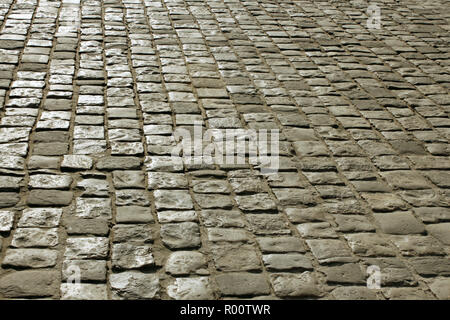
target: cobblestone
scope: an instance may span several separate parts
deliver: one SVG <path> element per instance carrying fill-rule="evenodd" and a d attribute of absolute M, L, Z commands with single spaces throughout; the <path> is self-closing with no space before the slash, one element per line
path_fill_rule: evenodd
<path fill-rule="evenodd" d="M 449 299 L 450 207 L 449 87 L 449 1 L 345 1 L 129 0 L 7 0 L 0 7 L 0 298 L 103 299 L 214 299 L 244 298 L 329 299 Z M 264 159 L 262 149 L 254 150 L 245 132 L 258 132 L 259 142 L 267 142 L 267 153 L 278 160 L 275 171 Z M 369 4 L 380 7 L 380 28 L 370 23 Z M 369 286 L 370 270 L 379 270 L 380 289 Z M 183 133 L 204 134 L 203 141 L 184 148 L 191 140 Z M 209 160 L 209 151 L 223 154 Z M 246 150 L 234 148 L 243 140 Z"/>

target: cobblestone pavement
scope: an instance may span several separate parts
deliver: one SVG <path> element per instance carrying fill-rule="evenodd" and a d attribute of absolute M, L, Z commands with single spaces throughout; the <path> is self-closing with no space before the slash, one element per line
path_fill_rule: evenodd
<path fill-rule="evenodd" d="M 450 0 L 379 0 L 381 28 L 372 28 L 373 16 L 366 10 L 373 1 L 197 0 L 0 0 L 0 298 L 103 299 L 205 299 L 244 298 L 383 299 L 450 299 L 450 119 L 450 46 Z M 170 138 L 176 127 L 191 128 L 199 120 L 205 129 L 280 129 L 279 172 L 262 175 L 260 165 L 249 163 L 196 165 L 182 155 L 179 162 L 169 161 L 175 142 Z"/>

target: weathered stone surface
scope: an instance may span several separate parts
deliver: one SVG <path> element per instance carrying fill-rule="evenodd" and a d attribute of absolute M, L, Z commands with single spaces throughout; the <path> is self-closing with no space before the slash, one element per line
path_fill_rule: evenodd
<path fill-rule="evenodd" d="M 116 193 L 116 200 L 115 202 L 117 206 L 149 206 L 150 204 L 150 200 L 148 194 L 143 190 L 127 189 L 123 189 L 121 190 L 117 190 Z"/>
<path fill-rule="evenodd" d="M 107 268 L 105 260 L 64 260 L 62 268 L 62 280 L 66 281 L 79 273 L 80 281 L 105 281 Z"/>
<path fill-rule="evenodd" d="M 413 258 L 409 260 L 409 261 L 420 275 L 428 276 L 439 275 L 450 275 L 450 262 L 447 258 L 443 257 L 416 257 L 418 258 Z"/>
<path fill-rule="evenodd" d="M 418 173 L 411 171 L 406 171 L 399 170 L 401 171 L 394 171 L 386 172 L 382 173 L 383 177 L 394 187 L 404 189 L 426 189 L 430 187 L 424 177 Z"/>
<path fill-rule="evenodd" d="M 301 254 L 295 253 L 289 253 L 285 254 L 269 254 L 263 256 L 263 261 L 267 269 L 271 271 L 283 271 L 299 269 L 311 270 L 313 267 L 310 260 L 305 256 Z"/>
<path fill-rule="evenodd" d="M 20 219 L 18 223 L 18 227 L 56 227 L 59 225 L 62 213 L 62 209 L 56 208 L 30 208 L 24 210 Z"/>
<path fill-rule="evenodd" d="M 188 210 L 176 211 L 169 210 L 167 211 L 162 211 L 158 212 L 158 219 L 160 223 L 167 223 L 186 222 L 197 222 L 198 218 L 196 212 L 192 210 Z"/>
<path fill-rule="evenodd" d="M 180 189 L 188 187 L 188 183 L 186 178 L 183 174 L 179 173 L 155 172 L 148 172 L 149 189 Z"/>
<path fill-rule="evenodd" d="M 61 294 L 61 299 L 64 300 L 107 300 L 107 286 L 103 284 L 96 284 L 78 283 L 80 284 L 72 283 L 62 283 L 60 288 Z"/>
<path fill-rule="evenodd" d="M 214 295 L 207 277 L 201 277 L 197 278 L 176 278 L 174 283 L 171 285 L 169 285 L 167 290 L 170 297 L 176 300 L 210 300 L 214 298 Z"/>
<path fill-rule="evenodd" d="M 315 223 L 306 223 L 298 225 L 297 224 L 297 228 L 301 235 L 305 238 L 337 238 L 338 236 L 336 232 L 332 229 L 331 225 L 327 222 L 317 222 Z"/>
<path fill-rule="evenodd" d="M 282 252 L 304 252 L 305 248 L 301 240 L 295 237 L 289 237 L 283 236 L 285 237 L 260 237 L 256 239 L 262 251 L 265 252 L 281 253 Z"/>
<path fill-rule="evenodd" d="M 54 175 L 40 174 L 35 175 L 31 175 L 30 178 L 29 185 L 31 188 L 50 189 L 68 189 L 72 182 L 72 178 L 68 175 Z"/>
<path fill-rule="evenodd" d="M 151 246 L 147 245 L 143 245 L 126 243 L 117 243 L 112 246 L 112 267 L 119 269 L 133 269 L 148 266 L 154 265 L 154 259 Z"/>
<path fill-rule="evenodd" d="M 443 248 L 439 242 L 434 238 L 429 236 L 411 235 L 394 235 L 389 238 L 394 244 L 400 250 L 403 255 L 408 256 L 436 255 L 444 254 Z"/>
<path fill-rule="evenodd" d="M 205 257 L 202 253 L 193 251 L 179 251 L 171 254 L 166 262 L 166 272 L 175 275 L 184 275 L 194 273 L 201 275 L 208 274 L 207 265 Z"/>
<path fill-rule="evenodd" d="M 351 252 L 343 241 L 339 240 L 331 239 L 322 239 L 318 240 L 314 239 L 315 240 L 306 240 L 307 243 L 315 257 L 319 260 L 320 263 L 343 262 L 351 262 L 355 259 L 351 256 Z"/>
<path fill-rule="evenodd" d="M 192 209 L 193 205 L 190 194 L 186 191 L 180 190 L 170 190 L 172 191 L 164 190 L 157 190 L 154 192 L 155 200 L 155 205 L 157 209 Z"/>
<path fill-rule="evenodd" d="M 222 241 L 231 242 L 245 242 L 249 240 L 250 238 L 250 234 L 246 230 L 233 228 L 207 228 L 208 240 L 212 242 L 218 242 Z"/>
<path fill-rule="evenodd" d="M 450 297 L 450 279 L 448 278 L 439 278 L 432 280 L 432 281 L 429 285 L 430 288 L 435 295 L 440 299 L 444 300 L 448 300 Z"/>
<path fill-rule="evenodd" d="M 14 219 L 14 212 L 10 211 L 0 211 L 0 232 L 6 232 L 10 231 L 13 225 Z"/>
<path fill-rule="evenodd" d="M 93 164 L 92 158 L 87 156 L 81 155 L 65 155 L 61 164 L 61 168 L 76 170 L 88 170 L 92 168 Z"/>
<path fill-rule="evenodd" d="M 58 232 L 58 228 L 18 228 L 15 232 L 10 246 L 17 247 L 51 247 L 55 246 L 59 243 Z"/>
<path fill-rule="evenodd" d="M 117 224 L 112 228 L 113 236 L 113 242 L 153 242 L 154 238 L 152 231 L 149 225 L 143 224 Z"/>
<path fill-rule="evenodd" d="M 106 258 L 108 251 L 109 243 L 108 238 L 102 237 L 82 237 L 78 238 L 69 238 L 65 241 L 67 246 L 64 255 L 68 259 L 99 259 Z"/>
<path fill-rule="evenodd" d="M 115 188 L 119 189 L 128 188 L 144 188 L 144 174 L 140 171 L 114 171 L 113 174 L 113 181 Z"/>
<path fill-rule="evenodd" d="M 340 215 L 333 215 L 338 226 L 338 230 L 342 232 L 368 232 L 373 231 L 376 229 L 366 216 L 354 215 L 344 215 L 338 214 Z"/>
<path fill-rule="evenodd" d="M 27 268 L 37 271 L 58 271 L 56 285 L 48 292 L 38 283 L 37 293 L 18 280 L 27 293 L 8 296 L 0 289 L 0 298 L 127 299 L 216 299 L 225 298 L 266 299 L 374 299 L 447 298 L 450 209 L 450 119 L 448 34 L 446 1 L 383 1 L 383 5 L 361 1 L 208 1 L 168 1 L 72 0 L 56 1 L 4 0 L 0 5 L 0 261 L 0 280 Z M 367 289 L 368 267 L 380 267 L 382 289 Z M 380 29 L 372 28 L 371 10 L 379 6 L 382 12 Z M 73 276 L 81 277 L 80 286 Z"/>
<path fill-rule="evenodd" d="M 319 292 L 315 278 L 310 272 L 307 271 L 299 274 L 281 273 L 271 274 L 270 279 L 272 285 L 274 289 L 277 296 L 284 297 L 306 297 L 317 296 Z"/>
<path fill-rule="evenodd" d="M 417 283 L 414 277 L 403 262 L 399 259 L 395 258 L 369 258 L 362 261 L 367 273 L 369 266 L 374 266 L 375 268 L 379 268 L 381 275 L 381 287 L 392 286 L 413 286 Z"/>
<path fill-rule="evenodd" d="M 231 208 L 233 205 L 232 201 L 230 196 L 218 194 L 194 194 L 194 198 L 198 205 L 203 209 L 219 208 L 224 209 Z"/>
<path fill-rule="evenodd" d="M 359 233 L 357 234 L 346 235 L 345 237 L 349 245 L 354 253 L 359 256 L 395 256 L 396 252 L 392 245 L 377 234 L 373 233 Z"/>
<path fill-rule="evenodd" d="M 172 249 L 190 248 L 194 248 L 200 246 L 201 242 L 200 235 L 200 231 L 197 223 L 191 222 L 183 222 L 179 223 L 173 223 L 163 224 L 161 227 L 161 235 L 163 243 L 168 247 Z"/>
<path fill-rule="evenodd" d="M 76 198 L 76 205 L 75 216 L 81 218 L 85 218 L 89 219 L 96 218 L 108 219 L 112 218 L 111 205 L 111 200 L 104 198 Z"/>
<path fill-rule="evenodd" d="M 335 299 L 340 300 L 376 300 L 377 296 L 375 292 L 365 287 L 359 286 L 346 286 L 344 287 L 339 287 L 333 290 L 331 293 Z"/>
<path fill-rule="evenodd" d="M 69 217 L 65 219 L 64 224 L 69 235 L 88 235 L 107 236 L 109 230 L 109 226 L 107 221 L 103 219 L 99 218 L 89 219 L 74 217 Z"/>
<path fill-rule="evenodd" d="M 287 188 L 281 188 L 277 189 L 272 190 L 281 204 L 287 206 L 294 205 L 292 206 L 304 204 L 302 205 L 312 204 L 317 202 L 317 198 L 316 194 L 312 192 L 312 190 L 301 189 Z"/>
<path fill-rule="evenodd" d="M 57 250 L 41 249 L 8 249 L 3 260 L 2 265 L 5 266 L 22 267 L 35 268 L 52 267 L 56 265 L 58 254 Z"/>
<path fill-rule="evenodd" d="M 27 203 L 32 206 L 68 206 L 71 202 L 73 197 L 73 193 L 69 191 L 47 190 L 31 190 L 27 199 Z"/>
<path fill-rule="evenodd" d="M 417 288 L 390 288 L 385 290 L 384 289 L 384 293 L 389 299 L 390 300 L 429 300 L 433 298 L 430 294 L 423 291 Z"/>
<path fill-rule="evenodd" d="M 159 298 L 160 289 L 159 284 L 159 277 L 155 274 L 148 274 L 136 271 L 129 271 L 125 272 L 111 274 L 109 281 L 112 289 L 114 299 L 154 299 Z"/>
<path fill-rule="evenodd" d="M 139 169 L 141 164 L 141 160 L 139 158 L 135 157 L 123 157 L 116 156 L 112 157 L 106 157 L 102 158 L 97 162 L 96 167 L 97 169 L 102 170 L 115 170 L 119 169 L 120 170 Z"/>
<path fill-rule="evenodd" d="M 336 266 L 332 266 L 322 269 L 326 275 L 326 279 L 328 283 L 334 284 L 338 283 L 351 284 L 361 284 L 365 283 L 366 278 L 359 265 L 351 263 L 347 263 L 340 265 Z"/>
<path fill-rule="evenodd" d="M 276 210 L 276 205 L 274 201 L 270 198 L 268 194 L 260 193 L 254 195 L 242 196 L 237 196 L 235 197 L 240 209 L 244 211 L 259 211 Z"/>
<path fill-rule="evenodd" d="M 215 243 L 211 245 L 211 253 L 214 260 L 215 265 L 216 269 L 223 271 L 252 271 L 261 270 L 261 265 L 260 260 L 256 253 L 254 246 L 248 244 L 236 243 Z"/>
<path fill-rule="evenodd" d="M 426 228 L 429 234 L 431 235 L 440 241 L 445 245 L 450 245 L 450 223 L 442 223 L 438 224 L 428 225 Z"/>
<path fill-rule="evenodd" d="M 91 179 L 87 178 L 80 181 L 76 183 L 76 189 L 81 190 L 82 190 L 81 196 L 84 197 L 91 197 L 89 196 L 98 197 L 107 197 L 109 193 L 109 184 L 107 180 L 101 179 Z"/>
<path fill-rule="evenodd" d="M 150 208 L 138 206 L 124 206 L 122 207 L 117 207 L 116 210 L 117 211 L 116 216 L 116 221 L 119 223 L 146 223 L 155 222 L 151 212 Z"/>
<path fill-rule="evenodd" d="M 216 180 L 193 180 L 192 184 L 193 186 L 193 191 L 196 193 L 229 193 L 230 190 L 226 181 Z"/>
<path fill-rule="evenodd" d="M 291 234 L 291 232 L 286 221 L 279 215 L 273 214 L 248 214 L 245 216 L 248 221 L 250 230 L 257 235 L 287 235 Z"/>
<path fill-rule="evenodd" d="M 55 271 L 39 270 L 27 270 L 25 271 L 14 271 L 5 275 L 0 278 L 0 292 L 2 296 L 9 298 L 36 297 L 47 297 L 56 295 L 58 291 L 60 282 L 58 273 Z"/>
<path fill-rule="evenodd" d="M 246 223 L 243 216 L 239 211 L 231 210 L 221 210 L 218 209 L 214 210 L 202 210 L 201 215 L 203 220 L 203 224 L 207 227 L 245 227 Z"/>
<path fill-rule="evenodd" d="M 383 232 L 390 234 L 397 234 L 401 235 L 410 234 L 419 234 L 424 232 L 425 228 L 423 224 L 418 220 L 409 212 L 395 212 L 391 213 L 374 214 L 376 220 L 380 225 Z"/>
<path fill-rule="evenodd" d="M 216 276 L 216 281 L 218 285 L 220 291 L 223 295 L 236 296 L 257 295 L 270 294 L 270 289 L 269 284 L 264 275 L 260 274 L 246 273 L 238 272 L 236 273 L 226 273 Z"/>

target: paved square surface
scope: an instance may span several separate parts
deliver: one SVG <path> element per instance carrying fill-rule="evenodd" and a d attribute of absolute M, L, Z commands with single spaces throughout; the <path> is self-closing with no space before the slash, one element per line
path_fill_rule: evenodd
<path fill-rule="evenodd" d="M 225 298 L 400 299 L 450 299 L 450 94 L 450 0 L 371 1 L 159 0 L 0 0 L 0 298 L 107 299 L 221 299 Z M 202 151 L 191 156 L 180 144 L 175 133 L 203 130 L 215 137 L 215 146 L 228 150 L 234 139 L 219 143 L 220 137 L 235 135 L 242 142 L 242 132 L 269 132 L 265 139 L 272 159 L 277 159 L 275 171 L 259 158 L 253 159 L 250 152 L 237 153 L 236 161 L 205 161 Z"/>

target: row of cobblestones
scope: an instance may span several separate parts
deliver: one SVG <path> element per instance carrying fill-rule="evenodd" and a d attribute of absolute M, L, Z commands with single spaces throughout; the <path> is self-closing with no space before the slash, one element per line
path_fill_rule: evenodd
<path fill-rule="evenodd" d="M 378 1 L 382 21 L 379 29 L 367 26 L 369 1 L 169 0 L 3 0 L 0 9 L 0 298 L 105 299 L 217 299 L 240 298 L 271 299 L 450 299 L 450 118 L 449 1 Z M 238 141 L 245 130 L 279 130 L 279 151 L 268 151 L 279 158 L 278 172 L 267 172 L 264 162 L 253 162 L 248 154 L 234 153 L 234 162 L 206 162 L 202 155 L 175 154 L 177 129 L 195 132 L 197 125 L 214 137 L 234 136 Z M 381 273 L 380 288 L 367 286 L 373 267 Z M 229 151 L 229 142 L 217 146 Z"/>

